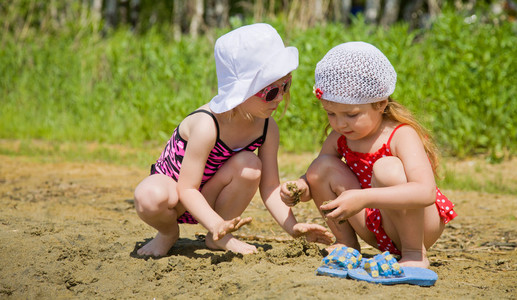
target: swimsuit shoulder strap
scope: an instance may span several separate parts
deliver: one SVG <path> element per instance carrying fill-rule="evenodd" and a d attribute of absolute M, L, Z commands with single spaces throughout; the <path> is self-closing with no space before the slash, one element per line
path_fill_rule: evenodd
<path fill-rule="evenodd" d="M 390 144 L 393 137 L 395 133 L 399 128 L 403 126 L 407 125 L 409 124 L 401 123 L 403 124 L 399 124 L 392 132 L 388 140 L 387 144 L 387 148 L 390 149 Z"/>
<path fill-rule="evenodd" d="M 203 113 L 207 114 L 212 117 L 216 126 L 217 134 L 217 141 L 219 141 L 219 132 L 220 134 L 219 126 L 218 122 L 214 114 L 209 111 L 203 109 L 199 109 L 199 110 L 194 111 L 187 116 L 189 116 L 198 113 Z"/>
<path fill-rule="evenodd" d="M 266 118 L 265 120 L 263 132 L 263 136 L 264 140 L 265 140 L 268 128 L 269 118 Z"/>

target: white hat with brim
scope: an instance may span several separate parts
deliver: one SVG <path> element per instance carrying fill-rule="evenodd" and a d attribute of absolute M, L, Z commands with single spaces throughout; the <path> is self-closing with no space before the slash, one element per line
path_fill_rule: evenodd
<path fill-rule="evenodd" d="M 214 51 L 218 81 L 218 94 L 210 101 L 209 106 L 214 113 L 223 113 L 236 107 L 261 90 L 294 70 L 298 67 L 298 50 L 294 47 L 285 47 L 281 38 L 273 27 L 267 24 L 259 23 L 260 24 L 247 25 L 234 30 L 220 37 L 216 42 Z"/>

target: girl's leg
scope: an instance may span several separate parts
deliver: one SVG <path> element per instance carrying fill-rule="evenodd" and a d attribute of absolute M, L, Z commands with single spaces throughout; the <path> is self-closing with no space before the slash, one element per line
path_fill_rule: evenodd
<path fill-rule="evenodd" d="M 356 177 L 344 162 L 338 158 L 331 156 L 320 156 L 312 163 L 307 171 L 306 175 L 310 188 L 311 194 L 318 209 L 326 200 L 333 200 L 345 190 L 354 189 L 359 189 L 360 185 Z M 369 244 L 377 245 L 376 244 L 374 235 L 365 227 L 364 209 L 362 211 L 341 224 L 327 219 L 327 224 L 335 236 L 336 240 L 335 245 L 326 250 L 330 250 L 337 245 L 342 245 L 354 248 L 360 250 L 360 246 L 357 238 L 356 233 Z M 323 217 L 325 215 L 320 211 Z"/>
<path fill-rule="evenodd" d="M 156 229 L 158 232 L 155 238 L 136 251 L 140 255 L 147 255 L 159 257 L 166 255 L 169 250 L 179 238 L 179 228 L 176 220 L 185 210 L 179 202 L 176 190 L 176 182 L 171 178 L 165 175 L 159 174 L 155 174 L 146 178 L 136 187 L 134 195 L 135 199 L 135 206 L 138 216 L 145 222 Z"/>
<path fill-rule="evenodd" d="M 426 250 L 434 244 L 441 234 L 445 225 L 441 222 L 435 203 L 425 208 L 409 209 L 381 209 L 382 221 L 382 225 L 388 235 L 402 253 L 402 257 L 400 261 L 401 265 L 422 267 L 426 268 L 430 265 L 427 257 Z M 407 181 L 402 162 L 397 157 L 385 157 L 376 162 L 373 169 L 372 184 L 373 187 L 386 187 L 406 183 Z"/>
<path fill-rule="evenodd" d="M 208 202 L 214 209 L 224 220 L 231 221 L 240 216 L 249 204 L 256 192 L 260 182 L 262 165 L 260 160 L 254 153 L 247 151 L 242 151 L 228 160 L 204 186 L 201 192 L 205 197 Z M 207 247 L 214 249 L 223 249 L 245 254 L 256 252 L 256 247 L 238 240 L 230 234 L 227 234 L 222 238 L 216 241 L 210 233 L 206 237 Z M 228 222 L 229 226 L 235 224 L 235 222 Z M 229 228 L 228 232 L 234 231 Z"/>

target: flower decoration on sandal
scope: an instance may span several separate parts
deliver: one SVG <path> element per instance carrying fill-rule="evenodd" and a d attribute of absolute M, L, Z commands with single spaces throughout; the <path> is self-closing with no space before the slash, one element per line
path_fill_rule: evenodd
<path fill-rule="evenodd" d="M 347 275 L 349 277 L 356 280 L 386 285 L 403 284 L 409 284 L 421 286 L 430 286 L 434 285 L 438 278 L 437 274 L 433 271 L 429 269 L 416 267 L 406 267 L 400 266 L 394 257 L 387 252 L 375 256 L 372 258 L 366 260 L 363 266 L 355 269 L 348 270 Z"/>
<path fill-rule="evenodd" d="M 317 98 L 321 100 L 321 99 L 323 95 L 323 91 L 319 88 L 315 88 L 314 87 L 313 92 Z"/>
<path fill-rule="evenodd" d="M 347 278 L 347 271 L 364 266 L 365 259 L 362 258 L 362 256 L 358 250 L 348 247 L 339 247 L 334 249 L 331 253 L 322 260 L 323 265 L 319 267 L 316 271 L 316 275 L 321 275 L 334 277 Z"/>
<path fill-rule="evenodd" d="M 403 272 L 400 266 L 397 261 L 390 253 L 387 251 L 379 255 L 377 255 L 370 259 L 366 260 L 364 268 L 373 278 L 381 276 L 402 276 Z"/>

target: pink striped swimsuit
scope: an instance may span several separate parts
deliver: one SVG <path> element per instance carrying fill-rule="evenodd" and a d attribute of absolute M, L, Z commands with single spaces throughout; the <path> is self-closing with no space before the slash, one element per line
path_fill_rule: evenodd
<path fill-rule="evenodd" d="M 337 142 L 338 151 L 345 159 L 346 163 L 359 180 L 362 189 L 371 188 L 372 168 L 374 163 L 380 158 L 387 156 L 392 156 L 390 149 L 390 143 L 394 134 L 398 128 L 408 124 L 400 124 L 394 129 L 389 138 L 387 143 L 374 153 L 361 153 L 352 151 L 348 148 L 345 136 L 340 136 Z M 400 255 L 400 250 L 396 248 L 393 242 L 387 235 L 382 225 L 382 217 L 379 209 L 375 208 L 365 208 L 366 227 L 375 234 L 379 250 L 383 251 L 389 251 L 390 253 Z M 457 216 L 456 212 L 453 210 L 454 204 L 436 187 L 436 198 L 435 205 L 442 220 L 445 224 Z"/>
<path fill-rule="evenodd" d="M 208 157 L 200 186 L 200 190 L 209 179 L 212 178 L 220 167 L 235 154 L 242 151 L 253 151 L 260 147 L 265 141 L 269 119 L 265 119 L 263 134 L 255 140 L 242 149 L 234 150 L 230 149 L 220 138 L 219 125 L 215 116 L 210 112 L 206 110 L 197 110 L 188 115 L 198 113 L 206 113 L 212 117 L 217 129 L 217 138 L 215 144 Z M 178 179 L 182 161 L 187 147 L 187 141 L 182 138 L 179 133 L 179 127 L 181 124 L 177 126 L 156 163 L 151 166 L 151 174 L 157 173 L 166 175 L 177 181 Z M 188 211 L 178 218 L 178 223 L 183 223 L 196 224 L 198 223 Z"/>

